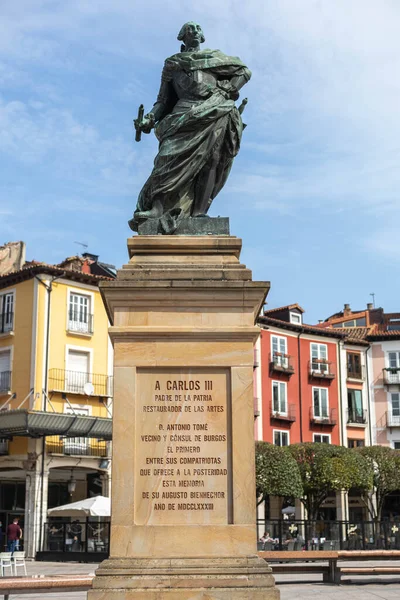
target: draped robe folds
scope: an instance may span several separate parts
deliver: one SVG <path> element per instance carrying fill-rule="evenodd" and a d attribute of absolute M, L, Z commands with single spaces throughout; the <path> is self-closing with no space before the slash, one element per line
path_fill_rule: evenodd
<path fill-rule="evenodd" d="M 251 73 L 237 57 L 230 57 L 217 50 L 205 50 L 196 52 L 185 52 L 174 55 L 166 60 L 162 76 L 162 82 L 158 101 L 164 105 L 166 113 L 155 126 L 155 133 L 160 143 L 153 170 L 140 193 L 134 216 L 130 223 L 131 228 L 136 232 L 139 223 L 145 221 L 146 217 L 143 212 L 152 210 L 155 202 L 162 206 L 161 214 L 153 215 L 159 219 L 160 231 L 164 233 L 173 233 L 181 219 L 191 215 L 196 192 L 197 179 L 203 168 L 207 168 L 211 157 L 217 165 L 215 183 L 210 195 L 210 203 L 224 186 L 230 171 L 233 160 L 239 151 L 243 125 L 241 116 L 233 100 L 228 98 L 223 88 L 225 82 L 242 75 L 249 79 Z M 199 81 L 192 75 L 196 70 L 211 73 L 213 77 Z M 179 98 L 173 85 L 179 83 Z"/>

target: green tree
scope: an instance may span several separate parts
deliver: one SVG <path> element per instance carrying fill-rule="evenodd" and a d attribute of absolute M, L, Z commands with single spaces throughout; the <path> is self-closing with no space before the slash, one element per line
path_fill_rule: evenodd
<path fill-rule="evenodd" d="M 356 450 L 367 462 L 373 475 L 373 480 L 370 488 L 361 490 L 361 496 L 363 501 L 369 512 L 371 519 L 375 521 L 380 521 L 383 507 L 386 496 L 392 492 L 400 489 L 400 452 L 389 447 L 379 446 L 360 447 Z"/>
<path fill-rule="evenodd" d="M 268 442 L 256 442 L 256 491 L 258 504 L 264 501 L 267 496 L 287 496 L 297 498 L 302 496 L 303 490 L 298 466 L 287 448 L 273 445 Z"/>
<path fill-rule="evenodd" d="M 321 443 L 303 443 L 290 446 L 289 450 L 298 465 L 304 492 L 301 499 L 307 511 L 308 519 L 313 520 L 317 518 L 319 510 L 324 500 L 331 494 L 341 490 L 347 491 L 351 488 L 356 488 L 362 491 L 370 489 L 372 485 L 372 472 L 368 463 L 360 453 L 344 447 Z"/>

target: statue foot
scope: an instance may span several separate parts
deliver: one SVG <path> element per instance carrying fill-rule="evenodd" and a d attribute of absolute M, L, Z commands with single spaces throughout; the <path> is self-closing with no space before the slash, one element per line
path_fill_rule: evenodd
<path fill-rule="evenodd" d="M 145 220 L 153 218 L 158 218 L 162 215 L 163 211 L 162 209 L 162 205 L 160 201 L 156 201 L 153 205 L 152 209 L 151 209 L 147 211 L 136 211 L 134 214 L 134 218 L 137 220 Z"/>
<path fill-rule="evenodd" d="M 193 218 L 204 217 L 202 218 L 207 217 L 209 216 L 205 213 L 198 213 L 200 214 L 196 214 L 192 215 Z"/>
<path fill-rule="evenodd" d="M 135 211 L 135 212 L 132 218 L 128 223 L 130 227 L 133 231 L 137 232 L 139 224 L 150 219 L 156 219 L 160 218 L 163 213 L 162 203 L 158 200 L 153 203 L 153 207 L 147 211 Z"/>

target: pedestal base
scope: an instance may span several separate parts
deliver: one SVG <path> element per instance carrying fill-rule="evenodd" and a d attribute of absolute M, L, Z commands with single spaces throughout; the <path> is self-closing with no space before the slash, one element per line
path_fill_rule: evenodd
<path fill-rule="evenodd" d="M 141 559 L 111 559 L 102 563 L 96 573 L 92 589 L 88 594 L 88 600 L 234 600 L 279 600 L 279 591 L 275 588 L 271 570 L 265 561 L 257 556 L 221 558 Z M 167 548 L 169 542 L 166 538 L 165 543 Z"/>

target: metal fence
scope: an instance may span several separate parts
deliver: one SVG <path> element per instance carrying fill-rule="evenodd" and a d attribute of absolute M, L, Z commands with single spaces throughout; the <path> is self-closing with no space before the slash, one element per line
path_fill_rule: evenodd
<path fill-rule="evenodd" d="M 93 387 L 93 394 L 99 396 L 104 396 L 111 397 L 113 394 L 113 377 L 107 375 L 73 371 L 61 369 L 49 369 L 49 389 L 52 391 L 59 391 L 80 394 L 85 394 L 85 386 L 87 383 L 91 383 Z"/>
<path fill-rule="evenodd" d="M 99 457 L 104 457 L 108 456 L 107 442 L 93 438 L 81 437 L 47 436 L 46 441 L 46 448 L 48 453 L 66 455 L 88 456 Z"/>
<path fill-rule="evenodd" d="M 109 554 L 110 526 L 110 522 L 103 520 L 97 520 L 94 522 L 89 521 L 83 522 L 70 522 L 62 521 L 48 522 L 44 524 L 44 540 L 43 551 L 62 554 L 77 553 L 75 552 L 90 554 L 95 553 Z"/>
<path fill-rule="evenodd" d="M 394 520 L 377 522 L 367 521 L 354 522 L 348 521 L 332 521 L 284 520 L 257 520 L 258 550 L 275 550 L 279 551 L 290 550 L 392 550 L 400 550 L 400 516 Z"/>

